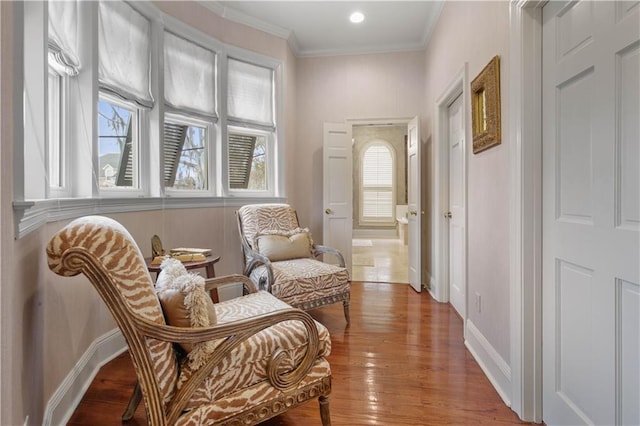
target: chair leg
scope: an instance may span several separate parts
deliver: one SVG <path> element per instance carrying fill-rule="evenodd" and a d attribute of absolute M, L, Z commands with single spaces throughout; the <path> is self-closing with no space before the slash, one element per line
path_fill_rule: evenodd
<path fill-rule="evenodd" d="M 347 325 L 350 325 L 350 311 L 349 307 L 350 303 L 349 300 L 345 300 L 344 299 L 343 304 L 344 313 Z"/>
<path fill-rule="evenodd" d="M 323 426 L 331 426 L 330 412 L 329 405 L 329 398 L 325 396 L 320 396 L 319 399 L 320 410 L 321 420 Z"/>
<path fill-rule="evenodd" d="M 126 422 L 132 419 L 139 404 L 142 398 L 142 394 L 140 386 L 139 381 L 136 381 L 135 387 L 125 410 L 122 416 L 122 421 Z"/>

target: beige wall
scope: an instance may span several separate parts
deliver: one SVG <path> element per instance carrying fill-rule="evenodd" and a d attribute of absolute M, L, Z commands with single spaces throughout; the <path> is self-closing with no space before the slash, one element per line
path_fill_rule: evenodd
<path fill-rule="evenodd" d="M 426 106 L 422 123 L 422 139 L 432 141 L 435 103 L 466 61 L 471 81 L 495 55 L 499 55 L 501 60 L 502 144 L 479 154 L 472 154 L 471 141 L 467 141 L 468 161 L 468 230 L 468 316 L 505 361 L 509 362 L 509 311 L 509 227 L 508 206 L 509 188 L 508 182 L 509 154 L 508 125 L 509 111 L 506 106 L 509 92 L 507 71 L 509 38 L 508 2 L 494 2 L 472 1 L 468 2 L 446 2 L 439 20 L 426 49 L 425 66 L 426 71 L 425 92 Z M 473 299 L 477 291 L 482 297 L 482 313 L 475 311 Z M 428 178 L 433 181 L 432 170 Z M 428 146 L 431 153 L 432 147 L 431 142 Z"/>
<path fill-rule="evenodd" d="M 322 169 L 323 122 L 343 123 L 347 119 L 365 119 L 411 117 L 418 116 L 423 109 L 424 77 L 424 53 L 420 51 L 410 52 L 330 57 L 298 58 L 297 69 L 296 160 L 292 175 L 296 177 L 296 185 L 289 195 L 291 203 L 297 208 L 301 223 L 309 227 L 316 240 L 320 242 L 322 231 L 323 200 Z"/>
<path fill-rule="evenodd" d="M 46 265 L 45 248 L 50 236 L 69 221 L 47 224 L 19 240 L 14 240 L 12 158 L 15 127 L 13 115 L 17 113 L 11 98 L 14 94 L 12 82 L 15 75 L 13 68 L 18 53 L 12 45 L 14 3 L 0 2 L 1 33 L 0 86 L 0 168 L 2 172 L 0 192 L 1 248 L 0 280 L 1 302 L 2 399 L 0 425 L 21 425 L 29 414 L 29 424 L 41 424 L 46 406 L 53 394 L 89 347 L 98 337 L 113 329 L 115 325 L 110 315 L 89 283 L 82 277 L 62 278 L 51 273 Z M 240 246 L 233 207 L 205 209 L 168 210 L 110 215 L 129 229 L 145 255 L 150 255 L 150 238 L 157 233 L 166 247 L 184 245 L 210 247 L 223 257 L 216 267 L 217 275 L 241 272 Z M 223 19 L 196 3 L 157 2 L 159 8 L 223 42 L 283 60 L 284 68 L 285 116 L 295 116 L 296 67 L 295 59 L 286 41 Z M 282 130 L 288 147 L 294 144 L 295 119 L 285 120 Z M 294 150 L 287 151 L 283 160 L 286 169 L 292 169 Z M 284 178 L 289 185 L 294 181 L 289 172 Z"/>

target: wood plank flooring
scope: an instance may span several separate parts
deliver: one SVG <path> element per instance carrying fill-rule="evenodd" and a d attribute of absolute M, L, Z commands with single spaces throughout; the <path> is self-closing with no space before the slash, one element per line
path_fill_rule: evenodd
<path fill-rule="evenodd" d="M 478 425 L 525 424 L 502 401 L 464 345 L 461 320 L 450 305 L 437 303 L 425 292 L 417 294 L 407 285 L 353 282 L 351 300 L 351 326 L 346 328 L 341 304 L 321 308 L 311 312 L 316 319 L 328 327 L 332 340 L 332 353 L 328 359 L 332 367 L 333 383 L 331 398 L 332 425 Z M 70 420 L 69 425 L 121 425 L 121 416 L 135 382 L 135 375 L 128 353 L 124 353 L 101 369 Z M 312 401 L 262 424 L 266 426 L 312 426 L 321 424 L 317 402 Z M 146 417 L 142 403 L 128 425 L 146 425 Z"/>

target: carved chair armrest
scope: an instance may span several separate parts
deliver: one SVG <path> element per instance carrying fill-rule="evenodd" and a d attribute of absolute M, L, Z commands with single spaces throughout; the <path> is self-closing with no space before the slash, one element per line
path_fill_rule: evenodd
<path fill-rule="evenodd" d="M 322 254 L 331 254 L 337 257 L 340 267 L 345 267 L 345 261 L 343 255 L 336 249 L 328 246 L 320 245 L 314 245 L 313 256 L 317 257 Z"/>
<path fill-rule="evenodd" d="M 267 376 L 272 386 L 283 391 L 295 386 L 304 378 L 316 360 L 320 344 L 318 331 L 314 321 L 310 315 L 300 309 L 289 308 L 261 315 L 235 322 L 200 328 L 184 328 L 158 324 L 139 317 L 135 318 L 142 333 L 151 338 L 174 343 L 192 343 L 221 339 L 225 340 L 218 346 L 205 365 L 198 369 L 184 385 L 175 394 L 168 406 L 167 423 L 174 424 L 186 406 L 191 396 L 227 354 L 255 334 L 278 323 L 286 321 L 301 321 L 307 332 L 308 343 L 306 352 L 294 369 L 286 373 L 282 372 L 281 365 L 288 360 L 288 356 L 284 350 L 278 349 L 271 354 L 267 367 Z"/>
<path fill-rule="evenodd" d="M 227 275 L 227 276 L 205 279 L 205 291 L 209 292 L 220 287 L 224 285 L 241 283 L 243 287 L 243 294 L 248 294 L 257 292 L 258 290 L 253 282 L 246 276 L 238 274 Z"/>
<path fill-rule="evenodd" d="M 267 278 L 265 284 L 260 283 L 260 289 L 266 291 L 271 292 L 271 285 L 274 280 L 273 275 L 273 271 L 271 261 L 265 256 L 249 248 L 247 252 L 249 259 L 245 268 L 244 275 L 249 276 L 254 269 L 264 264 L 267 272 Z"/>

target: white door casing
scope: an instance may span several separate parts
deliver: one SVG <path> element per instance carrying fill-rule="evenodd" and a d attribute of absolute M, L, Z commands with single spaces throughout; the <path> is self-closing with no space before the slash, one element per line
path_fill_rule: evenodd
<path fill-rule="evenodd" d="M 346 265 L 351 275 L 352 223 L 353 214 L 352 171 L 353 167 L 351 126 L 343 123 L 324 123 L 323 132 L 323 244 L 338 249 L 344 257 Z M 335 262 L 332 256 L 326 256 L 325 261 Z"/>
<path fill-rule="evenodd" d="M 640 170 L 640 133 L 638 123 L 640 112 L 640 7 L 637 2 L 550 2 L 543 8 L 543 225 L 542 230 L 543 252 L 543 419 L 546 424 L 640 424 L 640 349 Z"/>
<path fill-rule="evenodd" d="M 465 143 L 465 127 L 463 103 L 463 98 L 460 94 L 448 108 L 449 184 L 449 208 L 446 214 L 449 224 L 449 292 L 450 302 L 462 318 L 466 318 L 466 266 L 465 232 L 466 212 L 464 187 Z"/>
<path fill-rule="evenodd" d="M 423 217 L 423 213 L 421 207 L 421 196 L 420 148 L 419 117 L 415 117 L 408 124 L 407 156 L 408 180 L 407 184 L 408 194 L 408 228 L 409 276 L 409 283 L 415 291 L 421 292 L 421 222 Z"/>

